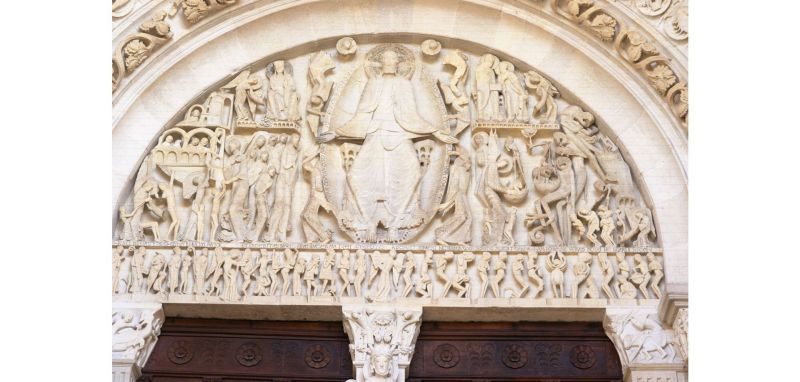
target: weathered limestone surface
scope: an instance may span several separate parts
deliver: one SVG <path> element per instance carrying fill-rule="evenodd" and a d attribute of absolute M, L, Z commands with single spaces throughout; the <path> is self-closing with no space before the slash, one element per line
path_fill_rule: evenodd
<path fill-rule="evenodd" d="M 115 310 L 115 344 L 114 380 L 134 380 L 155 342 L 164 314 L 203 317 L 266 319 L 342 319 L 352 340 L 357 380 L 403 380 L 421 319 L 458 320 L 465 312 L 479 320 L 560 320 L 603 321 L 623 360 L 626 380 L 685 380 L 688 360 L 686 117 L 687 110 L 685 1 L 662 2 L 660 7 L 600 1 L 476 2 L 434 1 L 382 3 L 343 2 L 173 1 L 115 1 L 114 28 L 113 210 L 112 287 Z M 386 327 L 398 330 L 392 340 L 369 342 L 363 334 Z"/>

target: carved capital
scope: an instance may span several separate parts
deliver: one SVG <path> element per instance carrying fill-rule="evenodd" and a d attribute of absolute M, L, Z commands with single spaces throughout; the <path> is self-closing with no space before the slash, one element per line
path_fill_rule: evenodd
<path fill-rule="evenodd" d="M 406 372 L 412 358 L 420 326 L 422 311 L 422 307 L 406 308 L 397 308 L 392 306 L 380 305 L 372 306 L 355 305 L 342 307 L 344 328 L 350 340 L 350 352 L 356 372 L 356 382 L 373 381 L 399 382 L 405 380 Z"/>
<path fill-rule="evenodd" d="M 649 308 L 641 309 L 607 310 L 603 322 L 605 332 L 615 345 L 619 355 L 626 381 L 633 380 L 634 374 L 645 370 L 649 372 L 658 371 L 665 371 L 674 375 L 679 371 L 685 370 L 685 359 L 682 353 L 678 334 L 672 329 L 663 325 L 658 319 L 655 309 Z"/>
<path fill-rule="evenodd" d="M 135 381 L 154 347 L 165 317 L 161 304 L 155 303 L 135 303 L 133 304 L 114 304 L 112 311 L 112 346 L 113 378 L 114 382 Z"/>

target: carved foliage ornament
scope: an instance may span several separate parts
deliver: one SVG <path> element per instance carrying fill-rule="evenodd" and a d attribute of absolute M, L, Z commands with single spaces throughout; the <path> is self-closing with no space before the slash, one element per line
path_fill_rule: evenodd
<path fill-rule="evenodd" d="M 236 2 L 238 0 L 177 0 L 165 9 L 154 11 L 150 20 L 144 22 L 139 28 L 139 32 L 126 37 L 120 45 L 116 47 L 112 56 L 112 91 L 116 90 L 122 79 L 131 73 L 146 61 L 154 51 L 165 44 L 173 35 L 170 24 L 167 19 L 175 16 L 179 5 L 187 22 L 193 24 L 205 17 L 210 11 L 227 6 Z M 122 17 L 131 12 L 138 0 L 117 0 L 112 3 L 112 17 Z"/>
<path fill-rule="evenodd" d="M 422 308 L 396 308 L 386 305 L 365 307 L 345 306 L 343 310 L 345 331 L 350 339 L 350 350 L 353 362 L 356 369 L 357 380 L 367 380 L 399 382 L 405 380 L 405 372 L 410 363 L 419 329 Z"/>
<path fill-rule="evenodd" d="M 552 7 L 557 14 L 578 24 L 591 31 L 604 42 L 612 42 L 619 54 L 634 65 L 649 81 L 656 91 L 672 105 L 673 102 L 669 94 L 672 89 L 679 86 L 685 87 L 685 82 L 678 79 L 670 65 L 669 59 L 661 55 L 657 48 L 638 31 L 630 30 L 620 23 L 618 18 L 594 0 L 552 0 Z M 665 34 L 677 40 L 688 37 L 688 7 L 684 3 L 680 6 L 673 6 L 663 18 Z M 665 12 L 670 6 L 670 1 L 666 0 L 661 1 L 635 0 L 635 5 L 643 14 L 656 16 Z M 687 122 L 688 102 L 685 107 L 672 108 L 677 118 L 686 126 Z M 688 93 L 683 95 L 688 98 Z"/>
<path fill-rule="evenodd" d="M 164 320 L 164 314 L 160 307 L 147 306 L 143 307 L 117 308 L 112 314 L 112 358 L 115 359 L 131 361 L 142 368 L 146 360 L 152 351 Z"/>

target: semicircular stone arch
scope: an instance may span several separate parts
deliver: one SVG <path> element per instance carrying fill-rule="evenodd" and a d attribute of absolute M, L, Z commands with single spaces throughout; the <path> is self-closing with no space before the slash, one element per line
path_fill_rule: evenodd
<path fill-rule="evenodd" d="M 115 274 L 115 303 L 162 302 L 175 315 L 215 318 L 305 319 L 306 311 L 287 309 L 287 305 L 318 307 L 322 319 L 338 320 L 334 308 L 358 303 L 399 303 L 425 308 L 426 319 L 448 320 L 474 306 L 489 320 L 560 320 L 599 321 L 617 307 L 642 307 L 654 311 L 668 299 L 670 286 L 686 284 L 686 131 L 650 85 L 576 25 L 554 23 L 554 16 L 535 12 L 511 16 L 489 5 L 419 2 L 416 6 L 396 5 L 384 18 L 372 7 L 361 9 L 360 24 L 342 25 L 344 15 L 358 6 L 298 2 L 281 9 L 265 2 L 213 15 L 154 53 L 115 93 L 113 206 L 115 258 L 131 260 Z M 624 367 L 643 362 L 636 353 L 630 358 L 621 333 L 631 333 L 627 323 L 611 322 L 606 329 L 618 349 Z M 227 312 L 207 308 L 220 302 L 235 306 Z M 501 316 L 497 308 L 517 308 Z"/>

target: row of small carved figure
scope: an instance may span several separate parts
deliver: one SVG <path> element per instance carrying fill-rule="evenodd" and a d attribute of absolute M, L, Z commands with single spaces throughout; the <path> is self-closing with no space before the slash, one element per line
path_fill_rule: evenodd
<path fill-rule="evenodd" d="M 333 249 L 306 259 L 293 249 L 286 249 L 281 253 L 264 249 L 254 258 L 251 249 L 230 249 L 226 253 L 218 246 L 210 256 L 208 248 L 196 249 L 189 247 L 185 252 L 179 247 L 174 248 L 169 259 L 157 250 L 146 267 L 147 248 L 117 246 L 113 252 L 113 270 L 112 293 L 134 293 L 193 294 L 197 296 L 217 296 L 226 301 L 246 300 L 247 296 L 277 296 L 278 285 L 282 283 L 281 296 L 302 296 L 361 297 L 365 279 L 368 291 L 365 296 L 369 301 L 382 302 L 389 301 L 392 290 L 400 298 L 447 298 L 451 290 L 460 298 L 470 298 L 472 281 L 468 273 L 469 264 L 475 261 L 479 284 L 478 298 L 484 298 L 490 286 L 495 298 L 537 298 L 546 288 L 537 252 L 511 254 L 511 275 L 516 286 L 500 290 L 507 273 L 509 256 L 507 252 L 474 254 L 446 252 L 434 255 L 433 251 L 427 250 L 419 266 L 413 252 L 397 253 L 393 248 L 387 252 L 375 251 L 368 255 L 363 249 L 355 250 L 355 263 L 349 250 L 342 250 L 338 259 Z M 561 252 L 554 251 L 544 256 L 552 298 L 601 298 L 601 290 L 608 299 L 636 299 L 639 292 L 645 298 L 661 298 L 659 286 L 664 276 L 663 267 L 653 253 L 634 254 L 633 271 L 623 252 L 616 252 L 617 273 L 605 251 L 596 255 L 602 279 L 599 286 L 592 274 L 592 266 L 595 256 L 587 252 L 577 253 L 577 260 L 572 267 L 571 291 L 565 291 L 568 258 Z M 436 279 L 444 285 L 434 297 L 434 281 L 429 272 L 430 264 L 434 267 Z M 447 267 L 455 258 L 456 274 L 448 276 Z M 370 290 L 377 278 L 378 288 Z M 337 278 L 341 280 L 341 288 L 337 288 Z"/>

